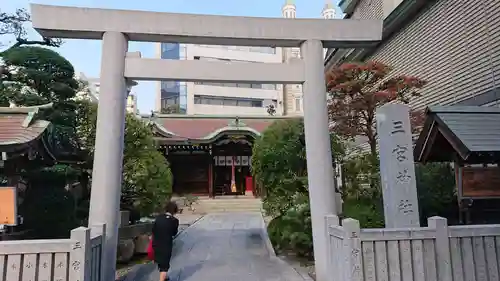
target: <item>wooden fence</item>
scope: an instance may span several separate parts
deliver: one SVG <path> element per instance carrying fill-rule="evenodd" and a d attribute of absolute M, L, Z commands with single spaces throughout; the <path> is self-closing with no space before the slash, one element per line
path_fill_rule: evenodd
<path fill-rule="evenodd" d="M 70 239 L 33 240 L 28 240 L 8 241 L 0 242 L 0 281 L 82 281 L 102 281 L 103 269 L 101 266 L 101 259 L 106 226 L 101 224 L 96 226 L 91 229 L 82 227 L 77 228 L 71 231 Z"/>
<path fill-rule="evenodd" d="M 392 229 L 360 229 L 358 221 L 353 219 L 344 219 L 340 225 L 337 216 L 327 216 L 330 265 L 332 269 L 331 281 L 500 281 L 500 225 L 447 226 L 447 219 L 439 217 L 428 218 L 428 227 Z"/>

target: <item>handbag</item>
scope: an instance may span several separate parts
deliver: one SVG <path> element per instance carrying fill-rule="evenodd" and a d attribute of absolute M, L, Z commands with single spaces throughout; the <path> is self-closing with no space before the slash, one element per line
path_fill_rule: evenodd
<path fill-rule="evenodd" d="M 154 261 L 155 255 L 154 257 L 153 241 L 153 237 L 151 237 L 151 238 L 148 245 L 147 252 L 147 258 L 152 261 Z"/>

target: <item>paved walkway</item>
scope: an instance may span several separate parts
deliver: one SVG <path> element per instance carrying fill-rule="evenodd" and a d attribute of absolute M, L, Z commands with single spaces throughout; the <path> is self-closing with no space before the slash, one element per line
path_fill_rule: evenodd
<path fill-rule="evenodd" d="M 265 240 L 262 236 L 263 222 L 261 215 L 257 213 L 230 214 L 213 214 L 207 215 L 186 230 L 175 240 L 173 257 L 171 264 L 170 278 L 174 281 L 274 281 L 282 280 L 287 281 L 303 281 L 304 279 L 291 267 L 277 258 L 270 256 Z M 158 273 L 154 271 L 149 274 L 148 281 L 155 281 L 159 279 Z"/>

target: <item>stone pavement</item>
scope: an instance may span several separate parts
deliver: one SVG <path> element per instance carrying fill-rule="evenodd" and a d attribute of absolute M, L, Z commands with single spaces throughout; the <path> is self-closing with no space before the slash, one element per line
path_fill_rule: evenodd
<path fill-rule="evenodd" d="M 264 223 L 260 213 L 227 213 L 223 214 L 208 214 L 178 236 L 174 243 L 174 251 L 171 264 L 170 277 L 172 281 L 193 281 L 197 280 L 212 281 L 301 281 L 306 280 L 290 266 L 279 259 L 269 251 L 264 229 Z M 140 280 L 155 281 L 159 279 L 158 273 L 151 263 L 139 271 L 133 280 Z M 145 278 L 137 278 L 141 275 L 149 277 Z"/>

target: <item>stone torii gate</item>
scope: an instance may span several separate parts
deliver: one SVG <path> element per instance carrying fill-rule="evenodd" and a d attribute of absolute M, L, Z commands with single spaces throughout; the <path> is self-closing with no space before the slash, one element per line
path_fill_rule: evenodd
<path fill-rule="evenodd" d="M 326 281 L 328 276 L 325 216 L 336 212 L 334 182 L 328 124 L 323 59 L 323 48 L 369 47 L 379 42 L 382 34 L 382 20 L 364 20 L 284 19 L 203 15 L 66 7 L 31 4 L 31 9 L 34 28 L 44 37 L 102 40 L 101 83 L 97 126 L 89 224 L 103 223 L 107 225 L 104 258 L 106 271 L 105 280 L 114 280 L 119 217 L 124 137 L 124 124 L 126 101 L 126 80 L 196 81 L 275 84 L 303 84 L 305 133 L 309 192 L 311 208 L 317 281 Z M 128 41 L 167 42 L 195 44 L 285 47 L 300 47 L 302 58 L 288 63 L 251 63 L 145 59 L 136 54 L 127 53 Z"/>

